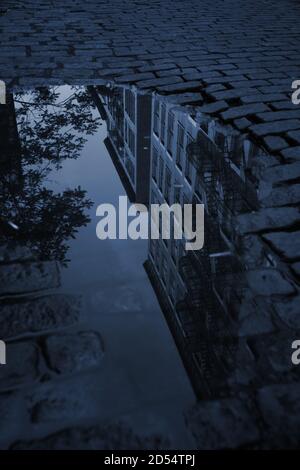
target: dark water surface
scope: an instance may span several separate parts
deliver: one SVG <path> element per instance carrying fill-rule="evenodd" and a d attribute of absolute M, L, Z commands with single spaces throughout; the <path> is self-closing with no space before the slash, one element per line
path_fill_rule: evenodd
<path fill-rule="evenodd" d="M 19 175 L 19 179 L 26 182 L 18 192 L 18 185 L 9 193 L 2 216 L 5 223 L 10 220 L 19 226 L 22 241 L 34 248 L 38 247 L 39 259 L 61 259 L 61 283 L 58 292 L 82 295 L 84 309 L 78 326 L 83 330 L 93 330 L 100 334 L 105 354 L 99 368 L 83 371 L 75 377 L 62 377 L 59 383 L 46 382 L 46 395 L 55 396 L 54 400 L 81 397 L 79 408 L 59 414 L 34 426 L 21 416 L 15 422 L 20 437 L 42 437 L 50 432 L 76 424 L 99 424 L 124 421 L 138 434 L 146 435 L 159 434 L 177 449 L 192 446 L 184 421 L 184 413 L 196 400 L 188 377 L 144 267 L 148 254 L 148 240 L 99 240 L 96 236 L 96 207 L 103 203 L 110 203 L 118 208 L 118 198 L 126 193 L 104 142 L 107 137 L 107 126 L 104 120 L 99 119 L 99 112 L 88 103 L 85 110 L 93 128 L 90 135 L 79 130 L 85 127 L 79 123 L 80 107 L 75 111 L 66 105 L 74 92 L 69 86 L 56 88 L 57 98 L 50 97 L 53 90 L 35 91 L 26 91 L 14 96 L 19 135 L 16 143 L 22 147 Z M 60 194 L 63 201 L 66 197 L 64 192 L 78 187 L 86 193 L 80 195 L 80 201 L 89 199 L 91 203 L 72 215 L 62 212 L 55 221 L 49 208 L 54 202 L 53 194 Z M 50 191 L 49 200 L 41 197 L 43 189 Z M 19 231 L 12 235 L 8 229 L 8 238 L 20 238 Z M 31 194 L 27 207 L 22 195 Z M 16 209 L 13 202 L 17 194 L 20 194 Z M 76 139 L 83 136 L 86 142 L 80 143 Z M 87 95 L 83 88 L 75 91 Z M 97 126 L 92 124 L 93 119 L 98 119 Z M 72 231 L 72 223 L 77 226 L 76 230 Z M 51 245 L 51 236 L 57 241 Z M 79 106 L 76 98 L 73 106 Z M 66 140 L 66 132 L 71 132 Z"/>
<path fill-rule="evenodd" d="M 95 203 L 89 211 L 91 222 L 85 227 L 80 229 L 75 239 L 69 242 L 68 256 L 71 260 L 62 272 L 62 290 L 77 293 L 83 293 L 86 304 L 86 322 L 90 327 L 99 331 L 105 341 L 105 365 L 97 380 L 102 395 L 104 389 L 106 394 L 105 407 L 99 414 L 115 417 L 123 413 L 133 413 L 141 422 L 142 430 L 147 419 L 147 429 L 171 431 L 179 437 L 178 445 L 184 442 L 184 424 L 180 419 L 181 414 L 194 400 L 194 395 L 174 343 L 143 265 L 147 258 L 148 241 L 142 240 L 99 240 L 96 236 L 96 225 L 99 220 L 95 213 L 97 204 L 109 203 L 118 208 L 119 196 L 126 194 L 103 141 L 107 134 L 105 121 L 94 135 L 90 136 L 77 160 L 66 160 L 60 170 L 52 176 L 51 188 L 58 190 L 79 185 L 87 191 L 87 197 Z M 98 402 L 101 408 L 103 395 Z"/>

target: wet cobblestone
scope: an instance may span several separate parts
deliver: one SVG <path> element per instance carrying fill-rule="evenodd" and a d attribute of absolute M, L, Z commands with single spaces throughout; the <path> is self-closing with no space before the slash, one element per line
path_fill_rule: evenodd
<path fill-rule="evenodd" d="M 142 89 L 155 89 L 164 94 L 189 92 L 198 93 L 208 103 L 213 102 L 204 112 L 223 113 L 224 120 L 251 114 L 250 120 L 254 126 L 250 130 L 257 136 L 281 133 L 300 128 L 300 120 L 292 121 L 300 112 L 292 110 L 277 114 L 272 112 L 276 102 L 282 102 L 282 109 L 289 109 L 292 80 L 300 77 L 299 29 L 300 5 L 292 0 L 259 2 L 255 0 L 248 0 L 241 6 L 238 0 L 197 1 L 193 0 L 170 2 L 166 0 L 157 0 L 151 3 L 119 0 L 110 1 L 102 0 L 73 1 L 43 0 L 37 10 L 35 1 L 16 1 L 4 0 L 0 20 L 0 38 L 1 42 L 0 61 L 2 78 L 13 84 L 24 84 L 62 81 L 73 84 L 76 79 L 105 80 L 115 80 L 119 83 L 135 84 Z M 268 122 L 268 116 L 272 116 L 272 125 L 256 123 L 256 119 Z M 225 111 L 226 106 L 234 106 L 238 109 Z M 258 115 L 263 108 L 265 115 Z M 250 103 L 258 103 L 251 109 Z"/>
<path fill-rule="evenodd" d="M 299 275 L 299 210 L 295 207 L 299 201 L 300 109 L 291 103 L 291 83 L 300 78 L 299 25 L 300 5 L 292 0 L 244 1 L 242 8 L 238 0 L 204 0 L 137 2 L 87 0 L 83 5 L 81 1 L 42 0 L 38 10 L 34 1 L 4 1 L 0 15 L 0 59 L 1 77 L 12 86 L 29 86 L 62 84 L 89 84 L 113 81 L 119 84 L 134 85 L 145 91 L 154 90 L 178 104 L 193 104 L 201 114 L 207 114 L 247 133 L 277 158 L 261 154 L 252 174 L 258 177 L 261 209 L 238 216 L 235 228 L 244 251 L 243 256 L 247 267 L 248 293 L 242 301 L 238 325 L 238 338 L 250 338 L 256 352 L 279 329 L 287 330 L 288 340 L 299 328 L 299 288 L 294 279 Z M 1 330 L 5 338 L 29 334 L 42 335 L 51 330 L 51 336 L 40 340 L 41 350 L 35 345 L 9 345 L 17 356 L 19 347 L 29 354 L 29 369 L 25 354 L 22 371 L 15 370 L 6 380 L 13 387 L 37 378 L 39 372 L 33 367 L 31 354 L 45 357 L 49 368 L 46 379 L 53 378 L 30 393 L 23 411 L 35 423 L 58 422 L 62 416 L 69 427 L 86 415 L 92 416 L 94 394 L 88 395 L 90 402 L 87 406 L 85 382 L 81 383 L 76 397 L 68 398 L 78 382 L 74 376 L 67 378 L 67 387 L 56 382 L 58 374 L 77 372 L 100 364 L 103 352 L 99 340 L 91 331 L 87 347 L 85 332 L 76 333 L 76 343 L 70 333 L 52 332 L 78 323 L 80 310 L 76 299 L 61 295 L 6 302 L 2 303 Z M 298 423 L 296 398 L 299 386 L 292 387 L 288 382 L 255 389 L 255 395 L 205 401 L 197 405 L 188 418 L 189 425 L 198 443 L 209 448 L 252 446 L 271 428 L 280 433 L 280 424 L 287 415 L 292 417 L 285 435 L 296 436 L 288 445 L 298 445 L 296 430 Z M 88 447 L 104 445 L 97 429 L 91 428 L 86 432 L 81 428 L 69 430 L 41 441 L 20 442 L 16 448 L 77 446 L 79 441 Z M 18 249 L 0 252 L 0 274 L 10 284 L 9 271 L 18 276 L 15 266 L 19 266 L 22 281 L 23 262 L 32 261 L 33 255 Z M 270 366 L 256 353 L 257 367 L 267 383 L 294 380 L 293 374 L 282 369 L 278 353 Z M 15 393 L 2 395 L 1 416 L 10 423 L 14 420 L 16 397 Z M 48 271 L 45 281 L 39 288 L 38 274 L 33 276 L 27 287 L 21 282 L 19 291 L 26 294 L 40 288 L 53 287 Z M 247 372 L 236 380 L 238 386 L 249 386 L 254 360 L 247 359 Z M 277 263 L 271 270 L 262 264 L 266 246 Z M 2 281 L 2 294 L 8 294 L 7 288 Z M 251 249 L 251 259 L 246 254 Z"/>

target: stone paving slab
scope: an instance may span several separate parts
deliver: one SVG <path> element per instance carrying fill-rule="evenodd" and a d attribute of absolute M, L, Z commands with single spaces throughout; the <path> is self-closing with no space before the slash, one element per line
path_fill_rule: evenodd
<path fill-rule="evenodd" d="M 27 292 L 33 292 L 33 291 L 59 287 L 60 283 L 60 279 L 57 264 L 55 261 L 44 261 L 42 262 L 18 263 L 13 263 L 0 266 L 0 295 L 11 294 L 23 294 Z"/>
<path fill-rule="evenodd" d="M 1 335 L 4 339 L 26 334 L 38 332 L 57 328 L 61 328 L 72 325 L 78 321 L 81 310 L 81 300 L 80 296 L 60 294 L 35 298 L 30 300 L 15 302 L 2 302 L 0 306 L 1 310 L 0 327 L 1 331 Z"/>
<path fill-rule="evenodd" d="M 53 370 L 60 374 L 72 373 L 98 366 L 102 359 L 104 354 L 102 342 L 100 335 L 93 331 L 84 331 L 80 332 L 52 335 L 45 340 L 45 352 L 49 366 Z"/>

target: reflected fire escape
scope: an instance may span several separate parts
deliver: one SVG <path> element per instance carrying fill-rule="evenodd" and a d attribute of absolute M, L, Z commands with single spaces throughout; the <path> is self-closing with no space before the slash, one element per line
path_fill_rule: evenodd
<path fill-rule="evenodd" d="M 190 354 L 201 378 L 193 381 L 201 397 L 222 396 L 228 394 L 228 378 L 234 374 L 237 363 L 238 340 L 234 333 L 235 329 L 234 322 L 239 312 L 239 308 L 246 289 L 243 265 L 234 251 L 232 238 L 234 233 L 233 217 L 256 207 L 256 192 L 251 183 L 237 174 L 233 157 L 237 155 L 241 158 L 243 150 L 238 140 L 231 151 L 226 145 L 226 141 L 222 141 L 223 152 L 199 130 L 198 139 L 187 147 L 187 156 L 196 169 L 198 178 L 206 194 L 205 215 L 205 240 L 204 247 L 198 251 L 187 252 L 179 261 L 179 269 L 187 289 L 185 296 L 176 305 L 176 311 L 181 323 Z"/>

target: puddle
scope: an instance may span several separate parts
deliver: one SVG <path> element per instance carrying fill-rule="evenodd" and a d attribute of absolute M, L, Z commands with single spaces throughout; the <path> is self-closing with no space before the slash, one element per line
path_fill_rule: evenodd
<path fill-rule="evenodd" d="M 83 422 L 93 417 L 101 423 L 126 417 L 134 428 L 140 428 L 145 421 L 149 422 L 147 431 L 165 435 L 178 446 L 190 446 L 189 438 L 184 424 L 183 413 L 195 400 L 193 391 L 143 264 L 147 261 L 148 245 L 147 240 L 99 240 L 96 236 L 96 207 L 103 203 L 118 204 L 119 196 L 127 194 L 115 166 L 115 157 L 112 153 L 111 135 L 107 121 L 102 119 L 88 91 L 84 88 L 65 87 L 35 90 L 16 93 L 10 103 L 11 119 L 16 118 L 17 126 L 14 130 L 14 140 L 5 150 L 16 159 L 12 169 L 11 162 L 3 161 L 2 186 L 1 216 L 3 227 L 2 243 L 8 239 L 16 239 L 33 251 L 39 260 L 60 260 L 60 284 L 58 292 L 82 295 L 84 307 L 80 328 L 99 332 L 104 344 L 104 357 L 99 369 L 76 378 L 77 388 L 83 387 L 93 404 L 83 417 Z M 69 417 L 64 420 L 56 417 L 51 425 L 46 417 L 37 430 L 27 424 L 27 432 L 36 438 L 48 431 L 69 424 Z M 61 391 L 56 383 L 55 389 L 61 400 L 68 387 L 67 381 Z M 18 422 L 22 435 L 26 422 Z M 12 222 L 19 230 L 15 230 L 7 222 Z"/>
<path fill-rule="evenodd" d="M 260 338 L 252 344 L 246 337 L 256 332 L 253 323 L 247 323 L 247 312 L 256 310 L 258 300 L 250 296 L 245 273 L 248 258 L 235 252 L 236 232 L 233 220 L 235 216 L 258 209 L 256 171 L 258 157 L 263 162 L 267 155 L 247 139 L 190 109 L 187 113 L 175 104 L 149 94 L 139 95 L 135 89 L 62 86 L 19 91 L 10 96 L 7 106 L 1 108 L 0 122 L 1 160 L 1 261 L 4 266 L 19 266 L 18 276 L 5 271 L 1 293 L 5 313 L 15 327 L 7 339 L 15 346 L 33 341 L 37 350 L 39 366 L 30 371 L 32 380 L 22 389 L 23 372 L 11 365 L 9 351 L 4 379 L 18 384 L 15 401 L 22 410 L 13 430 L 5 436 L 5 446 L 21 438 L 35 439 L 74 425 L 113 423 L 123 420 L 137 433 L 162 436 L 171 448 L 190 448 L 194 445 L 184 417 L 197 400 L 218 398 L 243 391 L 253 383 L 260 385 L 264 364 Z M 130 202 L 148 207 L 152 204 L 205 204 L 205 240 L 202 250 L 186 251 L 185 239 L 155 240 L 110 239 L 100 240 L 96 235 L 97 222 L 96 208 L 103 203 L 118 206 L 120 196 L 127 196 Z M 56 313 L 39 328 L 32 315 L 23 328 L 19 310 L 23 304 L 25 314 L 36 298 L 50 293 L 71 299 L 81 295 L 80 319 L 72 320 L 72 301 L 68 300 L 67 314 L 56 324 Z M 69 340 L 66 331 L 76 335 L 85 331 L 94 332 L 99 337 L 103 354 L 99 363 L 95 352 L 75 350 L 80 366 L 70 356 L 73 347 L 63 346 L 58 366 L 53 367 L 47 336 L 62 335 L 62 343 Z M 267 315 L 261 322 L 266 333 L 273 328 Z M 16 254 L 16 247 L 26 245 L 29 254 Z M 65 360 L 68 366 L 66 375 L 57 372 Z M 277 265 L 270 254 L 266 266 Z M 59 267 L 59 278 L 53 268 L 56 260 Z M 263 248 L 267 260 L 268 247 Z M 51 309 L 48 302 L 46 316 Z M 9 250 L 4 248 L 9 240 Z"/>

